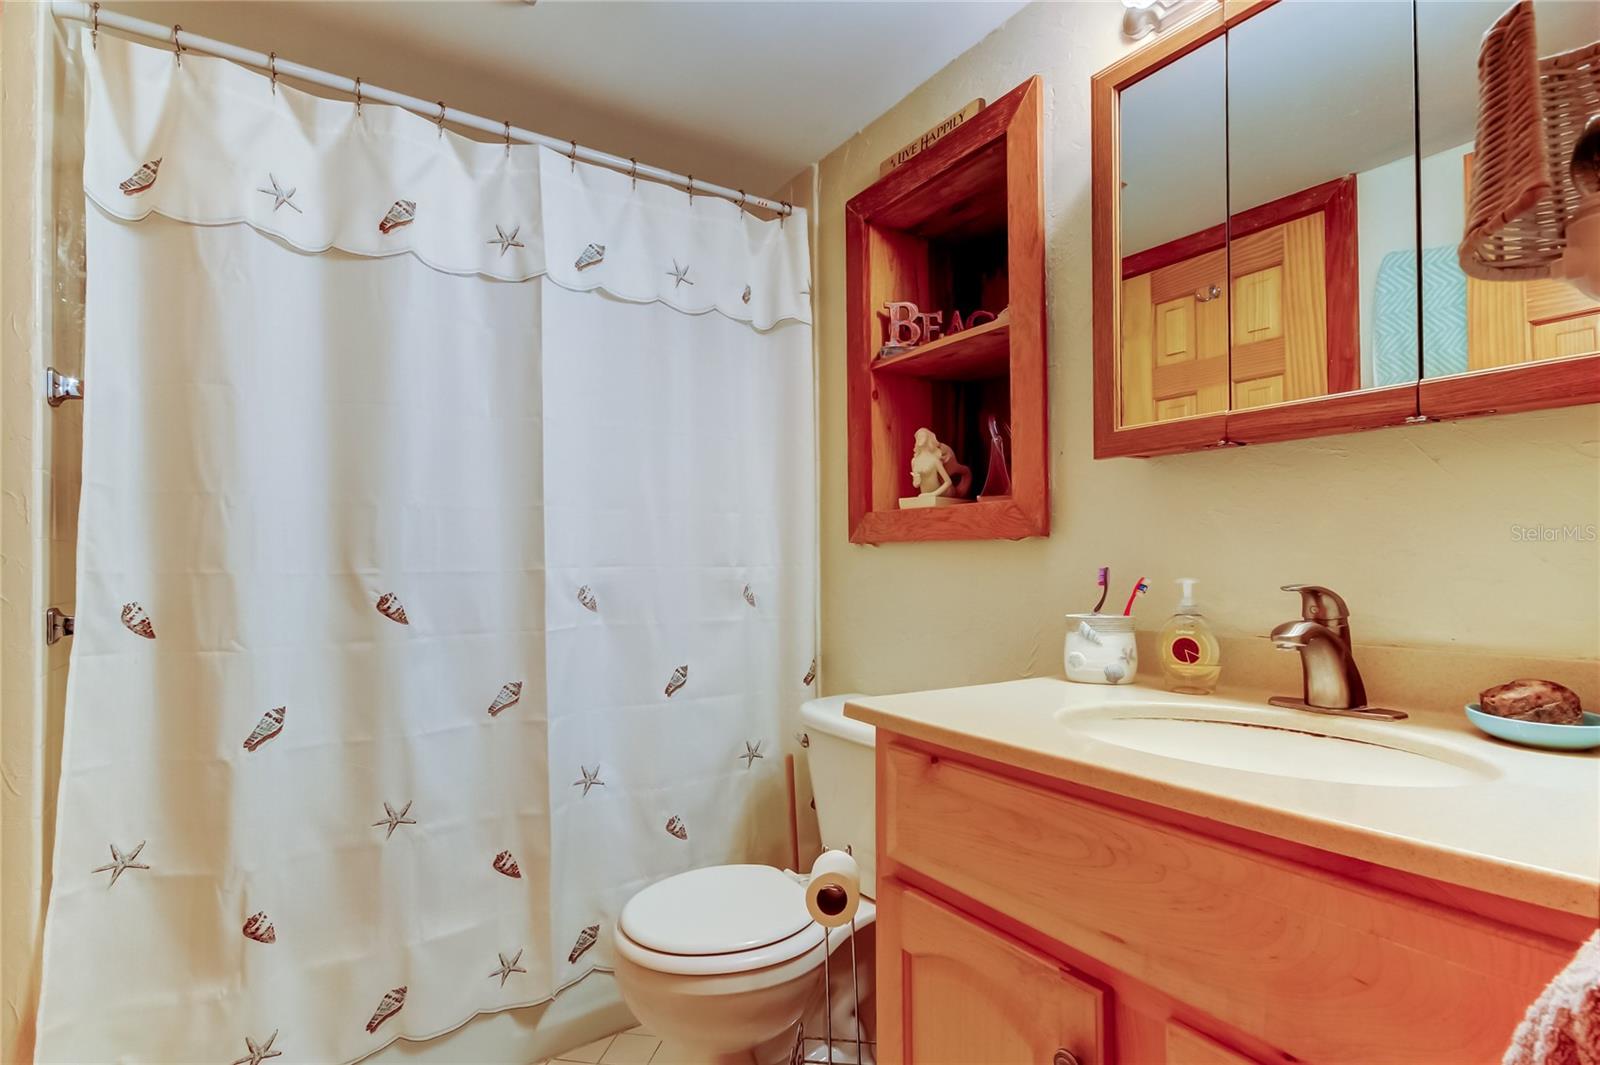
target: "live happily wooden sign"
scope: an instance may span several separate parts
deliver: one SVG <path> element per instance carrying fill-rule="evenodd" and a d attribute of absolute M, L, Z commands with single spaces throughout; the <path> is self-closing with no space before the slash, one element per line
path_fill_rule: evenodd
<path fill-rule="evenodd" d="M 984 99 L 980 98 L 971 101 L 961 109 L 925 132 L 919 137 L 886 159 L 880 166 L 880 176 L 903 164 L 922 152 L 975 116 L 985 105 Z"/>

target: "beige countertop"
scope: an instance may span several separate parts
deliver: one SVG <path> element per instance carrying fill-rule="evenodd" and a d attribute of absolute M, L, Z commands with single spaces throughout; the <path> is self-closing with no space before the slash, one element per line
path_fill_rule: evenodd
<path fill-rule="evenodd" d="M 1581 915 L 1600 917 L 1600 754 L 1536 751 L 1491 740 L 1474 730 L 1461 713 L 1419 712 L 1403 722 L 1373 722 L 1269 707 L 1260 693 L 1226 689 L 1213 696 L 1182 696 L 1140 685 L 1100 686 L 1037 678 L 1002 683 L 850 700 L 845 715 L 890 731 L 1049 776 L 1396 869 Z M 1125 719 L 1175 717 L 1270 728 L 1227 728 Z"/>

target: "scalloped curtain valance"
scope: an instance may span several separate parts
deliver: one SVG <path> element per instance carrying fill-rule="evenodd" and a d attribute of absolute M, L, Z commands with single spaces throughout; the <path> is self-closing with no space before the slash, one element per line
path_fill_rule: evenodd
<path fill-rule="evenodd" d="M 438 271 L 518 282 L 544 275 L 571 291 L 599 290 L 629 302 L 659 302 L 689 315 L 715 311 L 764 331 L 785 320 L 811 321 L 808 245 L 803 211 L 783 221 L 758 219 L 727 200 L 703 197 L 587 164 L 537 146 L 484 143 L 459 136 L 401 108 L 313 97 L 224 60 L 188 54 L 180 67 L 169 52 L 105 36 L 92 48 L 84 29 L 88 136 L 83 180 L 87 197 L 108 214 L 131 223 L 155 214 L 197 225 L 247 224 L 304 252 L 340 251 L 369 258 L 409 253 Z"/>

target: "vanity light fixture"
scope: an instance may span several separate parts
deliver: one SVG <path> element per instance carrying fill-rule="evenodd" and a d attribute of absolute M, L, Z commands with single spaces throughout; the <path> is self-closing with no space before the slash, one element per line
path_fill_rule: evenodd
<path fill-rule="evenodd" d="M 1129 40 L 1139 40 L 1161 30 L 1164 24 L 1176 11 L 1193 5 L 1197 0 L 1123 0 L 1124 8 L 1122 34 Z"/>

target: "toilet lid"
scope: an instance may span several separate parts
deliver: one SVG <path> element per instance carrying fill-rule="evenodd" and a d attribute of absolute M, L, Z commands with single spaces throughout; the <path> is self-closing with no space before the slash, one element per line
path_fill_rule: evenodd
<path fill-rule="evenodd" d="M 811 924 L 801 885 L 774 867 L 755 865 L 725 865 L 699 869 L 671 876 L 640 891 L 623 908 L 619 922 L 622 931 L 641 946 L 663 953 L 694 956 L 726 954 L 756 949 L 793 936 Z"/>

